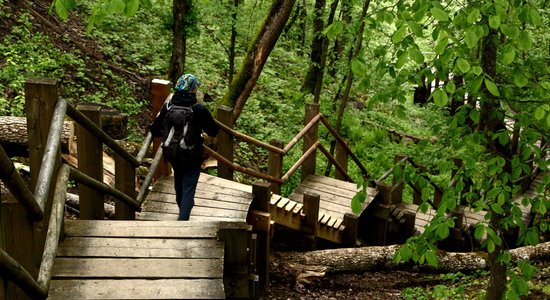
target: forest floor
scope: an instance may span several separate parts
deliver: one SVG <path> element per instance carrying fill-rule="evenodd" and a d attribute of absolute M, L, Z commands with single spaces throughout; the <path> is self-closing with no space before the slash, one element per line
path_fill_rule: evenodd
<path fill-rule="evenodd" d="M 448 274 L 432 274 L 412 271 L 388 271 L 382 270 L 357 274 L 353 273 L 329 274 L 308 283 L 304 282 L 298 283 L 292 275 L 279 273 L 275 266 L 270 273 L 270 287 L 259 299 L 264 300 L 270 299 L 281 300 L 298 299 L 302 300 L 317 299 L 323 300 L 342 299 L 383 299 L 387 300 L 394 299 L 483 299 L 483 293 L 489 279 L 487 272 L 470 276 L 458 273 Z M 543 261 L 535 264 L 539 271 L 529 283 L 531 293 L 521 299 L 537 300 L 542 299 L 550 299 L 550 261 Z"/>

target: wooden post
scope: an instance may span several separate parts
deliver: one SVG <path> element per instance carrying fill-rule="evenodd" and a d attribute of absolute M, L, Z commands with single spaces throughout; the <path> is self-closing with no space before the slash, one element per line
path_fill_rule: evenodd
<path fill-rule="evenodd" d="M 130 163 L 118 154 L 115 154 L 114 158 L 115 162 L 115 188 L 119 190 L 127 195 L 135 200 L 135 170 L 131 163 Z M 135 220 L 135 211 L 126 204 L 119 200 L 115 200 L 115 219 L 120 220 Z"/>
<path fill-rule="evenodd" d="M 335 154 L 336 156 L 335 158 L 339 165 L 343 167 L 346 171 L 347 173 L 348 165 L 348 154 L 345 148 L 338 142 L 336 142 Z M 335 177 L 336 179 L 345 181 L 346 177 L 337 169 L 335 171 Z M 348 143 L 346 140 L 346 145 L 348 145 Z"/>
<path fill-rule="evenodd" d="M 171 85 L 170 81 L 159 79 L 153 79 L 151 83 L 151 116 L 153 121 L 160 111 L 166 99 L 171 93 Z M 169 176 L 171 173 L 171 166 L 167 161 L 163 159 L 160 163 L 154 177 L 153 177 L 155 182 L 159 177 L 164 176 Z M 153 153 L 155 153 L 160 146 L 161 138 L 153 138 Z"/>
<path fill-rule="evenodd" d="M 257 253 L 256 257 L 257 261 L 257 267 L 259 278 L 259 285 L 262 290 L 269 286 L 269 264 L 270 242 L 270 222 L 268 222 L 264 231 L 256 231 L 257 237 Z M 250 206 L 250 210 L 256 210 L 268 214 L 270 213 L 269 204 L 271 196 L 270 189 L 270 184 L 265 182 L 255 182 L 253 185 L 253 194 L 254 196 L 253 201 Z"/>
<path fill-rule="evenodd" d="M 277 178 L 281 178 L 282 176 L 283 159 L 283 155 L 275 153 L 270 151 L 268 159 L 268 175 L 270 175 Z M 277 183 L 271 183 L 271 192 L 280 196 L 281 192 L 281 184 Z M 271 140 L 269 144 L 282 149 L 284 148 L 284 142 L 277 140 Z"/>
<path fill-rule="evenodd" d="M 249 299 L 251 294 L 249 279 L 249 254 L 247 250 L 249 239 L 250 226 L 245 223 L 240 223 L 220 222 L 218 234 L 219 240 L 223 241 L 225 245 L 224 250 L 224 287 L 226 298 L 237 299 Z"/>
<path fill-rule="evenodd" d="M 217 136 L 217 152 L 229 161 L 233 162 L 234 158 L 234 154 L 233 152 L 234 148 L 233 139 L 232 135 L 227 132 L 221 129 Z M 233 124 L 232 120 L 233 116 L 233 109 L 229 107 L 225 106 L 219 106 L 217 109 L 217 115 L 216 113 L 217 120 L 228 127 L 233 128 Z M 226 166 L 221 163 L 218 163 L 218 177 L 226 179 L 233 180 L 233 170 Z"/>
<path fill-rule="evenodd" d="M 394 204 L 398 204 L 402 202 L 402 200 L 404 185 L 403 178 L 399 178 L 399 179 L 394 176 L 393 177 L 392 183 L 391 198 L 391 203 Z M 402 155 L 395 155 L 394 160 L 395 168 L 398 168 L 402 171 L 399 173 L 403 174 L 404 170 L 404 166 L 400 164 L 396 164 L 404 158 L 404 156 Z"/>
<path fill-rule="evenodd" d="M 413 204 L 415 204 L 420 205 L 422 202 L 421 195 L 421 190 L 420 185 L 417 181 L 415 184 L 416 190 L 413 191 Z M 417 190 L 420 191 L 420 192 L 415 191 Z"/>
<path fill-rule="evenodd" d="M 27 126 L 29 157 L 29 163 L 31 174 L 30 190 L 35 191 L 37 185 L 37 181 L 43 158 L 51 124 L 56 104 L 58 100 L 58 80 L 53 78 L 31 78 L 26 80 L 25 85 L 25 105 L 27 117 Z M 50 191 L 44 203 L 44 213 L 45 217 L 41 221 L 34 223 L 34 228 L 29 231 L 23 229 L 28 227 L 21 224 L 22 228 L 17 238 L 25 240 L 34 252 L 23 259 L 32 259 L 34 262 L 32 268 L 28 269 L 29 273 L 33 275 L 37 274 L 41 261 L 53 199 L 54 189 L 50 187 Z M 60 164 L 60 153 L 58 150 L 56 161 L 53 170 L 53 174 L 57 174 Z M 28 221 L 28 217 L 23 217 L 23 209 L 15 209 L 22 213 L 20 217 Z M 14 251 L 27 251 L 20 249 L 14 249 Z M 31 267 L 26 265 L 19 261 L 24 267 Z"/>
<path fill-rule="evenodd" d="M 91 134 L 81 125 L 77 125 L 77 146 L 78 168 L 81 172 L 98 181 L 103 183 L 103 154 L 102 143 L 96 137 Z M 80 206 L 80 218 L 84 220 L 104 220 L 104 196 L 101 192 L 81 184 L 79 184 Z M 101 114 L 100 107 L 94 106 L 78 105 L 76 108 L 101 129 Z"/>
<path fill-rule="evenodd" d="M 312 250 L 316 249 L 316 240 L 318 229 L 318 222 L 320 202 L 320 195 L 306 192 L 303 198 L 303 209 L 305 217 L 302 221 L 302 230 L 306 235 L 307 240 L 308 238 L 309 245 L 307 245 L 308 249 Z"/>
<path fill-rule="evenodd" d="M 366 234 L 366 240 L 372 245 L 386 245 L 387 239 L 387 233 L 388 233 L 391 215 L 391 187 L 381 182 L 377 187 L 379 192 L 371 204 L 371 208 L 367 219 L 366 224 L 370 228 Z"/>
<path fill-rule="evenodd" d="M 310 174 L 315 174 L 316 164 L 316 152 L 315 152 L 307 158 L 302 165 L 301 174 L 301 181 L 304 181 Z M 318 136 L 318 124 L 315 124 L 304 136 L 303 149 L 303 153 L 306 153 L 311 146 L 317 142 Z M 311 119 L 313 119 L 319 112 L 319 104 L 315 103 L 307 103 L 306 106 L 305 118 L 304 125 L 307 125 Z"/>
<path fill-rule="evenodd" d="M 358 218 L 355 214 L 351 213 L 346 213 L 344 216 L 343 224 L 345 227 L 343 234 L 342 240 L 342 244 L 349 247 L 355 247 L 356 245 L 358 230 Z"/>
<path fill-rule="evenodd" d="M 413 236 L 415 233 L 415 228 L 416 214 L 410 211 L 405 211 L 400 221 L 399 230 L 400 239 L 397 243 L 405 243 L 408 238 Z"/>

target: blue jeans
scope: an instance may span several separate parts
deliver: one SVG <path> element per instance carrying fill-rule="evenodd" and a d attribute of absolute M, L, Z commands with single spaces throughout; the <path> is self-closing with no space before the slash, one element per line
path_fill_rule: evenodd
<path fill-rule="evenodd" d="M 196 188 L 200 174 L 200 165 L 195 167 L 174 168 L 174 187 L 176 195 L 176 202 L 179 208 L 179 215 L 178 220 L 189 220 L 191 210 L 194 205 L 194 199 Z"/>

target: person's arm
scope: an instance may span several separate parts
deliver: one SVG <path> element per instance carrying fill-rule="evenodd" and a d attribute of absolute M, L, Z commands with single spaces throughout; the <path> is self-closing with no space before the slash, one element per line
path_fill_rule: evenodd
<path fill-rule="evenodd" d="M 199 113 L 200 113 L 201 126 L 205 133 L 206 132 L 210 137 L 215 137 L 219 131 L 219 127 L 208 110 L 204 106 L 200 105 Z"/>

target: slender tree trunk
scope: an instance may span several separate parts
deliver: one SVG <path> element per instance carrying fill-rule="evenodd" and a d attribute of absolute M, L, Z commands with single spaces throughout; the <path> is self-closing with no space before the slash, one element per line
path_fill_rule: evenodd
<path fill-rule="evenodd" d="M 333 48 L 333 52 L 332 61 L 330 65 L 334 67 L 329 69 L 330 76 L 334 77 L 336 74 L 336 70 L 335 65 L 338 61 L 344 49 L 346 42 L 345 36 L 341 36 L 335 40 Z M 341 19 L 344 23 L 344 27 L 348 27 L 351 22 L 351 5 L 350 0 L 343 0 L 341 7 Z"/>
<path fill-rule="evenodd" d="M 232 19 L 231 36 L 230 40 L 229 57 L 229 65 L 228 84 L 231 84 L 235 72 L 234 68 L 235 60 L 235 46 L 237 33 L 236 29 L 237 15 L 238 8 L 240 0 L 233 0 L 233 10 L 231 15 Z"/>
<path fill-rule="evenodd" d="M 310 66 L 304 80 L 302 87 L 302 91 L 310 93 L 314 92 L 317 79 L 321 66 L 321 59 L 324 39 L 322 33 L 324 26 L 323 15 L 326 4 L 326 0 L 316 0 L 314 8 L 313 29 L 313 36 L 310 57 Z"/>
<path fill-rule="evenodd" d="M 307 20 L 306 22 L 307 16 L 307 4 L 306 0 L 302 0 L 301 3 L 301 7 L 302 9 L 300 15 L 300 25 L 301 29 L 300 42 L 301 49 L 305 48 L 305 44 L 307 33 Z"/>
<path fill-rule="evenodd" d="M 181 1 L 173 0 L 173 17 L 174 21 L 172 30 L 173 32 L 172 52 L 169 75 L 169 80 L 173 83 L 177 82 L 178 77 L 183 74 L 185 67 L 186 45 L 186 32 L 184 24 L 184 19 L 190 8 L 187 0 Z"/>
<path fill-rule="evenodd" d="M 274 0 L 269 12 L 253 42 L 249 47 L 239 71 L 234 78 L 224 96 L 221 104 L 228 106 L 233 107 L 233 124 L 240 115 L 245 104 L 249 96 L 252 91 L 265 63 L 283 30 L 292 10 L 295 0 Z"/>

